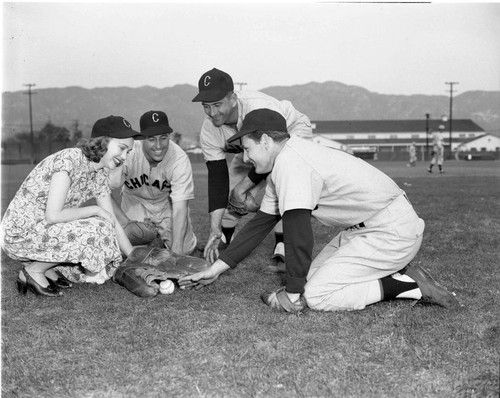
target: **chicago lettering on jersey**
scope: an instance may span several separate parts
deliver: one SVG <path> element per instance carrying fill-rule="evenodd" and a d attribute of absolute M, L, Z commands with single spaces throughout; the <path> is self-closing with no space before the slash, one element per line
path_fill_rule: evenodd
<path fill-rule="evenodd" d="M 170 189 L 171 185 L 169 181 L 165 179 L 161 184 L 158 179 L 151 183 L 149 181 L 149 177 L 147 174 L 143 174 L 138 178 L 136 177 L 125 180 L 124 184 L 127 188 L 132 190 L 135 189 L 140 188 L 145 185 L 155 187 L 161 191 L 165 189 Z"/>

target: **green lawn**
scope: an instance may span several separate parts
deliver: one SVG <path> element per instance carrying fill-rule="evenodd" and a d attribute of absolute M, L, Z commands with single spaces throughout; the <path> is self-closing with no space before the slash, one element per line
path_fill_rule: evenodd
<path fill-rule="evenodd" d="M 445 162 L 445 174 L 427 174 L 423 163 L 411 169 L 402 162 L 374 162 L 406 191 L 420 216 L 427 222 L 422 250 L 415 260 L 457 295 L 464 307 L 456 312 L 437 307 L 416 305 L 408 299 L 376 304 L 362 311 L 343 313 L 322 313 L 309 310 L 297 317 L 268 309 L 258 297 L 261 292 L 282 285 L 281 277 L 261 272 L 268 265 L 274 237 L 269 236 L 255 252 L 235 269 L 222 275 L 216 283 L 200 291 L 180 291 L 148 300 L 139 298 L 112 282 L 100 286 L 82 285 L 67 291 L 62 298 L 40 298 L 31 294 L 20 296 L 14 284 L 21 265 L 2 254 L 2 397 L 499 397 L 500 310 L 500 162 Z M 204 241 L 208 232 L 206 171 L 204 164 L 194 164 L 197 199 L 192 204 L 195 233 Z M 2 213 L 29 170 L 29 165 L 7 166 L 2 167 Z M 315 254 L 330 240 L 332 231 L 314 222 Z"/>

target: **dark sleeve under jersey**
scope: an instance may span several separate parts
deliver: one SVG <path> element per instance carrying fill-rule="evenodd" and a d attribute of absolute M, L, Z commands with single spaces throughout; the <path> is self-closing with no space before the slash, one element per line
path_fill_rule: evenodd
<path fill-rule="evenodd" d="M 226 208 L 228 204 L 229 186 L 229 174 L 226 160 L 208 161 L 206 163 L 208 171 L 208 191 L 209 213 L 217 209 Z"/>
<path fill-rule="evenodd" d="M 311 222 L 311 210 L 307 209 L 294 209 L 285 212 L 283 216 L 283 227 L 286 261 L 286 271 L 285 275 L 286 285 L 286 291 L 289 293 L 303 293 L 307 275 L 309 271 L 312 260 L 312 253 L 314 244 L 314 240 Z"/>
<path fill-rule="evenodd" d="M 236 267 L 236 265 L 244 259 L 260 244 L 281 218 L 279 215 L 273 215 L 258 211 L 254 217 L 237 233 L 229 245 L 219 257 L 223 261 L 232 268 Z"/>
<path fill-rule="evenodd" d="M 248 178 L 256 185 L 260 183 L 261 181 L 265 180 L 270 173 L 259 174 L 255 172 L 255 167 L 253 166 L 249 172 L 248 174 Z"/>

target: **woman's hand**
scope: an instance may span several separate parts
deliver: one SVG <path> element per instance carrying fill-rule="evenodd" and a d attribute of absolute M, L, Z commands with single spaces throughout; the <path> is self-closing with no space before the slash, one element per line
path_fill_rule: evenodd
<path fill-rule="evenodd" d="M 115 216 L 101 207 L 100 206 L 96 206 L 98 210 L 96 216 L 103 218 L 109 221 L 112 225 L 113 226 L 115 226 L 116 222 L 116 220 Z"/>

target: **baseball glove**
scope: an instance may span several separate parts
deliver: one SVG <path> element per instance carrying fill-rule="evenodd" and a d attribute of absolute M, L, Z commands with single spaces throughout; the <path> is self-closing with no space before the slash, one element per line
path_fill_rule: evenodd
<path fill-rule="evenodd" d="M 156 296 L 159 291 L 159 282 L 168 279 L 176 281 L 183 276 L 192 274 L 207 269 L 210 265 L 203 259 L 191 256 L 176 254 L 165 248 L 149 247 L 136 247 L 125 261 L 115 272 L 113 279 L 114 281 L 136 295 L 143 298 L 150 298 Z"/>
<path fill-rule="evenodd" d="M 129 221 L 123 228 L 132 245 L 134 246 L 141 245 L 145 245 L 150 243 L 156 238 L 158 234 L 157 229 L 153 223 L 149 222 L 133 221 Z"/>
<path fill-rule="evenodd" d="M 242 203 L 234 194 L 234 189 L 230 194 L 228 206 L 227 208 L 229 212 L 234 214 L 238 216 L 243 216 L 251 212 L 256 212 L 260 209 L 260 205 L 256 201 L 253 195 L 249 192 L 246 193 L 245 199 Z"/>

